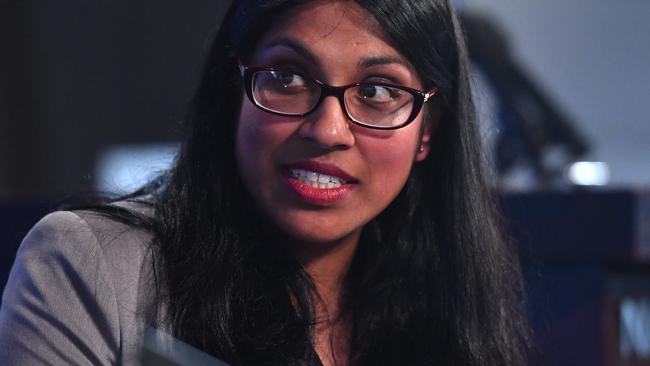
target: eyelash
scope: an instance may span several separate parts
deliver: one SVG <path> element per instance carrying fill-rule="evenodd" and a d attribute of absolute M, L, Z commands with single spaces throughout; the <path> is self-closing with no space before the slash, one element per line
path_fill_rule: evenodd
<path fill-rule="evenodd" d="M 404 83 L 401 83 L 394 78 L 386 75 L 371 75 L 373 76 L 364 77 L 363 82 L 374 82 L 392 84 L 397 85 L 401 85 Z"/>
<path fill-rule="evenodd" d="M 267 66 L 272 67 L 290 72 L 292 72 L 307 76 L 310 76 L 306 69 L 301 63 L 294 60 L 286 59 L 277 59 L 279 60 L 274 60 L 264 65 Z"/>
<path fill-rule="evenodd" d="M 309 68 L 304 66 L 304 63 L 288 58 L 279 58 L 271 61 L 263 65 L 271 67 L 317 79 L 319 78 L 313 76 L 313 72 L 308 72 Z M 363 82 L 371 83 L 375 82 L 380 83 L 384 83 L 398 85 L 406 85 L 396 78 L 385 74 L 373 74 L 360 78 L 358 82 L 365 83 Z"/>

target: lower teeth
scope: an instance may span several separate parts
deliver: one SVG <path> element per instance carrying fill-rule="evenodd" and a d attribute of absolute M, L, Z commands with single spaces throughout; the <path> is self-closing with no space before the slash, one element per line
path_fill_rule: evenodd
<path fill-rule="evenodd" d="M 306 181 L 299 178 L 297 178 L 299 181 L 314 188 L 323 189 L 330 189 L 337 188 L 341 186 L 341 184 L 333 183 L 332 182 L 328 183 L 322 183 L 310 181 Z"/>

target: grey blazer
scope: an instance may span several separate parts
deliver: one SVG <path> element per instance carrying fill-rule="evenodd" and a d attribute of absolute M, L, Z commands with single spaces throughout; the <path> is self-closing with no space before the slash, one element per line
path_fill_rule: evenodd
<path fill-rule="evenodd" d="M 153 294 L 152 255 L 148 245 L 151 238 L 149 234 L 90 212 L 62 212 L 51 213 L 37 223 L 21 244 L 3 296 L 0 311 L 0 365 L 32 365 L 36 364 L 73 365 L 139 364 L 138 355 L 146 325 L 146 316 Z"/>

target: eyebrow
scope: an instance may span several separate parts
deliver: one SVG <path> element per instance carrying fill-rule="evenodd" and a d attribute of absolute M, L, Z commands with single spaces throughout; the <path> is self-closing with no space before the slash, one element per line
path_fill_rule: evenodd
<path fill-rule="evenodd" d="M 373 57 L 363 58 L 358 62 L 358 68 L 368 68 L 379 65 L 394 64 L 398 64 L 406 66 L 403 60 L 397 57 L 386 55 L 378 56 Z"/>
<path fill-rule="evenodd" d="M 319 66 L 320 62 L 311 51 L 300 42 L 290 37 L 282 36 L 271 40 L 264 48 L 269 49 L 278 46 L 283 46 L 291 49 L 312 64 Z M 408 65 L 399 57 L 388 55 L 381 55 L 379 56 L 375 56 L 362 58 L 357 64 L 357 68 L 363 69 L 364 68 L 370 68 L 374 66 L 392 64 L 398 64 L 408 68 Z"/>
<path fill-rule="evenodd" d="M 291 49 L 309 62 L 310 62 L 316 65 L 320 64 L 316 57 L 303 45 L 299 42 L 291 38 L 287 37 L 279 37 L 272 40 L 266 45 L 266 49 L 272 48 L 278 46 L 282 46 L 287 47 Z"/>

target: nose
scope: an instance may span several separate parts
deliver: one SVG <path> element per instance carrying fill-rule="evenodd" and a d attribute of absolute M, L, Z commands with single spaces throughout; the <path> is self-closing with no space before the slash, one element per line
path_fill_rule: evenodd
<path fill-rule="evenodd" d="M 355 141 L 354 135 L 350 129 L 350 125 L 343 105 L 333 96 L 327 96 L 314 112 L 308 115 L 300 128 L 299 133 L 301 137 L 312 141 L 324 149 L 345 149 L 354 145 Z"/>

